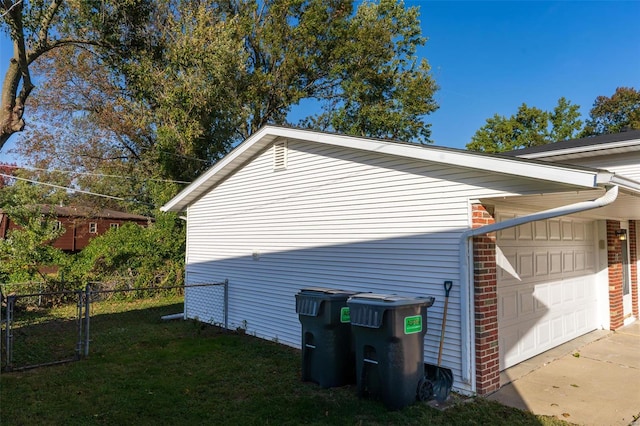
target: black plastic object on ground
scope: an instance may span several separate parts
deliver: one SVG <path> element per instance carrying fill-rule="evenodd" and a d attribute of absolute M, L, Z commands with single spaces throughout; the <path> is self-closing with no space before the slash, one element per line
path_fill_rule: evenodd
<path fill-rule="evenodd" d="M 429 380 L 433 386 L 433 394 L 435 399 L 440 402 L 445 401 L 449 396 L 453 383 L 453 375 L 450 369 L 441 366 L 444 341 L 449 297 L 452 286 L 452 281 L 444 281 L 445 299 L 445 303 L 442 323 L 441 336 L 438 354 L 437 366 L 433 374 L 428 374 Z"/>
<path fill-rule="evenodd" d="M 349 309 L 346 303 L 348 298 L 356 293 L 337 289 L 315 287 L 301 289 L 296 296 L 296 308 L 302 327 L 302 380 L 314 382 L 325 388 L 341 386 L 355 383 L 355 362 L 349 317 Z"/>
<path fill-rule="evenodd" d="M 392 295 L 363 293 L 352 296 L 347 302 L 350 309 L 352 329 L 355 344 L 356 358 L 356 375 L 358 395 L 382 400 L 388 409 L 400 409 L 418 400 L 430 399 L 432 394 L 431 386 L 424 374 L 424 338 L 427 328 L 427 309 L 436 300 L 432 297 L 407 297 Z"/>

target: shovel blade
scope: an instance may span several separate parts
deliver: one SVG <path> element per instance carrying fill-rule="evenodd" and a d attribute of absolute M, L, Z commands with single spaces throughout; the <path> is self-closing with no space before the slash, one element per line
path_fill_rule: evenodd
<path fill-rule="evenodd" d="M 454 379 L 451 369 L 428 364 L 425 364 L 425 372 L 427 377 L 433 386 L 433 397 L 437 402 L 442 402 L 446 401 L 450 394 L 453 385 Z"/>

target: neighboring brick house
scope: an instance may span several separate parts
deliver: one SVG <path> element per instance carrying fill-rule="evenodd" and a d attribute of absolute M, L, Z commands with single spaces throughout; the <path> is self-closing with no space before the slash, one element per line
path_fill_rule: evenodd
<path fill-rule="evenodd" d="M 56 226 L 64 228 L 64 233 L 52 243 L 53 246 L 66 252 L 73 253 L 81 251 L 95 237 L 106 233 L 109 229 L 118 227 L 127 222 L 132 222 L 145 227 L 154 220 L 152 218 L 140 215 L 127 213 L 109 209 L 102 209 L 80 206 L 55 206 L 41 205 L 37 206 L 43 214 L 49 214 L 51 208 L 55 209 L 54 213 L 57 221 Z M 19 228 L 4 211 L 0 209 L 0 238 L 7 238 L 8 231 Z"/>

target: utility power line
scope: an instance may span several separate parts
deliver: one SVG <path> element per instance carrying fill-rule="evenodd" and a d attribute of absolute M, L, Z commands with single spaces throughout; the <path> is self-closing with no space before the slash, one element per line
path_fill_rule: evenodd
<path fill-rule="evenodd" d="M 149 203 L 147 203 L 133 200 L 129 200 L 121 197 L 119 197 L 82 190 L 49 183 L 18 177 L 11 175 L 0 173 L 0 176 L 4 177 L 23 181 L 40 185 L 42 185 L 84 194 L 91 195 L 114 200 L 129 202 L 148 205 L 154 207 L 156 206 Z"/>
<path fill-rule="evenodd" d="M 188 181 L 184 181 L 165 179 L 160 179 L 150 178 L 140 179 L 136 177 L 120 175 L 101 174 L 97 173 L 84 172 L 80 172 L 68 170 L 48 169 L 32 167 L 30 166 L 2 165 L 2 167 L 18 169 L 26 169 L 36 171 L 40 171 L 52 173 L 61 173 L 81 175 L 101 177 L 109 177 L 126 179 L 135 180 L 133 179 L 139 180 L 170 183 L 189 184 L 192 183 Z"/>

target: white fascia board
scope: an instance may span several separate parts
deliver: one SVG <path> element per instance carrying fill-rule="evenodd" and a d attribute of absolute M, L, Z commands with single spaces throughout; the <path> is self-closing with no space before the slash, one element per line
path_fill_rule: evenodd
<path fill-rule="evenodd" d="M 566 167 L 550 164 L 531 163 L 510 158 L 486 156 L 463 151 L 454 151 L 434 149 L 427 147 L 388 143 L 381 142 L 381 146 L 374 151 L 393 155 L 402 156 L 426 161 L 505 174 L 522 177 L 568 184 L 589 188 L 593 188 L 596 183 L 597 171 Z"/>
<path fill-rule="evenodd" d="M 541 159 L 547 157 L 552 157 L 569 155 L 593 152 L 597 152 L 628 147 L 637 147 L 640 142 L 639 138 L 638 139 L 629 140 L 606 143 L 576 147 L 539 152 L 520 155 L 516 156 L 519 158 L 530 159 Z"/>
<path fill-rule="evenodd" d="M 230 174 L 240 165 L 248 161 L 277 138 L 295 139 L 360 150 L 455 166 L 482 170 L 492 172 L 589 188 L 595 187 L 598 173 L 596 170 L 574 168 L 552 164 L 531 163 L 518 158 L 489 156 L 461 150 L 447 149 L 415 144 L 402 143 L 288 128 L 265 126 L 236 148 L 162 207 L 161 211 L 183 211 L 190 204 L 204 194 L 207 190 Z"/>
<path fill-rule="evenodd" d="M 363 150 L 437 163 L 501 173 L 517 176 L 568 184 L 589 188 L 596 187 L 597 171 L 549 164 L 531 163 L 515 158 L 507 157 L 488 156 L 461 150 L 444 149 L 430 146 L 394 142 L 320 133 L 316 132 L 286 129 L 279 130 L 291 130 L 292 134 L 285 137 L 302 139 L 326 144 Z"/>

